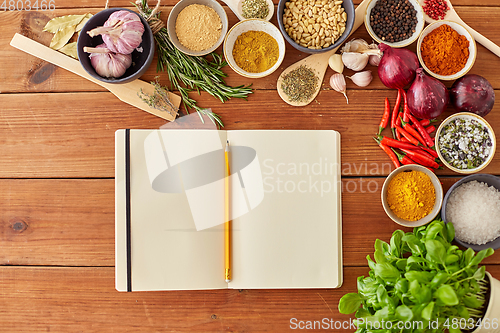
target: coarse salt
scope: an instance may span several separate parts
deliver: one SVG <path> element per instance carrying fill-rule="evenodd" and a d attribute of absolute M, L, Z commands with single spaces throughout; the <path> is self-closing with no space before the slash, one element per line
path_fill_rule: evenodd
<path fill-rule="evenodd" d="M 450 195 L 446 208 L 446 220 L 454 225 L 456 238 L 467 243 L 480 245 L 485 244 L 497 238 L 500 234 L 500 192 L 494 187 L 474 180 L 463 184 L 457 187 Z"/>

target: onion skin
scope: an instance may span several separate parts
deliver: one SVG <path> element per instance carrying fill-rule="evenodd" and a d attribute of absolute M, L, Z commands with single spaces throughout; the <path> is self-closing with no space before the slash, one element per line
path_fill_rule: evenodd
<path fill-rule="evenodd" d="M 384 53 L 378 66 L 378 74 L 381 81 L 387 87 L 395 89 L 403 88 L 414 80 L 416 71 L 419 67 L 419 62 L 416 54 L 413 52 L 404 48 L 393 48 L 384 43 L 380 43 L 378 48 L 384 52 Z"/>
<path fill-rule="evenodd" d="M 413 115 L 417 118 L 424 119 L 432 119 L 438 117 L 445 109 L 449 101 L 448 91 L 445 85 L 440 81 L 425 74 L 422 68 L 418 68 L 416 71 L 416 77 L 413 83 L 410 87 L 407 92 L 408 107 L 412 115 Z"/>
<path fill-rule="evenodd" d="M 455 81 L 450 90 L 450 99 L 451 103 L 456 110 L 460 112 L 471 112 L 483 117 L 487 115 L 492 110 L 495 100 L 495 92 L 488 80 L 481 76 L 474 74 L 468 74 Z"/>

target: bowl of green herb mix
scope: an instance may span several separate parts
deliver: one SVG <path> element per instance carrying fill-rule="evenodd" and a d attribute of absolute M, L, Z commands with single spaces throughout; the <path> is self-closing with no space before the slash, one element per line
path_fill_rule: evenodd
<path fill-rule="evenodd" d="M 450 116 L 443 121 L 436 132 L 435 141 L 435 145 L 439 158 L 447 168 L 458 173 L 469 174 L 483 170 L 492 161 L 496 148 L 496 138 L 492 127 L 485 119 L 473 113 L 465 112 L 460 112 Z"/>

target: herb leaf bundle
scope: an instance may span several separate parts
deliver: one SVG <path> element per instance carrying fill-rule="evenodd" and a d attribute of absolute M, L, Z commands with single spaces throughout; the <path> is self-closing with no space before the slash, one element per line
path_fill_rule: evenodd
<path fill-rule="evenodd" d="M 227 64 L 221 55 L 215 52 L 211 52 L 212 62 L 205 57 L 190 56 L 185 54 L 180 51 L 172 44 L 166 28 L 162 27 L 159 29 L 153 29 L 158 52 L 158 58 L 157 71 L 167 71 L 172 87 L 172 91 L 176 89 L 180 92 L 184 106 L 187 112 L 189 108 L 197 110 L 203 122 L 202 115 L 206 115 L 213 122 L 223 127 L 221 119 L 217 114 L 209 112 L 198 106 L 196 101 L 188 96 L 189 92 L 196 90 L 198 93 L 202 90 L 224 102 L 232 98 L 241 98 L 246 99 L 248 94 L 252 93 L 252 89 L 248 86 L 241 85 L 236 87 L 227 86 L 223 78 L 227 76 L 221 69 Z M 160 12 L 157 13 L 150 9 L 146 0 L 137 0 L 136 5 L 140 14 L 151 24 L 152 20 L 159 20 Z"/>

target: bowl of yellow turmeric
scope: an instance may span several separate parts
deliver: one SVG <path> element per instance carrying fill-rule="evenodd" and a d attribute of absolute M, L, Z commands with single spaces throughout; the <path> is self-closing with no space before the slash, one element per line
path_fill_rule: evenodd
<path fill-rule="evenodd" d="M 416 227 L 424 225 L 430 222 L 439 214 L 443 200 L 443 190 L 440 182 L 437 176 L 431 171 L 423 166 L 411 164 L 402 166 L 394 170 L 386 179 L 383 185 L 381 193 L 381 198 L 383 207 L 388 216 L 395 222 L 403 226 L 410 227 Z"/>
<path fill-rule="evenodd" d="M 227 62 L 232 69 L 237 73 L 245 77 L 252 78 L 259 78 L 264 77 L 272 73 L 279 67 L 283 60 L 285 55 L 285 41 L 279 29 L 273 24 L 265 20 L 259 19 L 249 19 L 237 23 L 228 32 L 224 41 L 224 55 Z"/>

